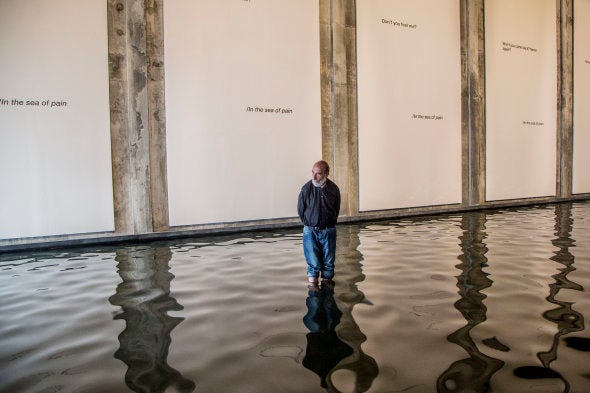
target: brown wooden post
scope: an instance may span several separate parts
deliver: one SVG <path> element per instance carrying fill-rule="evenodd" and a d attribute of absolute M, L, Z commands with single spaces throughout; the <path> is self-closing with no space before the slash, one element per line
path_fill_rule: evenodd
<path fill-rule="evenodd" d="M 322 87 L 322 151 L 323 157 L 330 165 L 332 169 L 332 177 L 339 186 L 342 196 L 341 215 L 349 216 L 358 214 L 358 141 L 356 70 L 356 9 L 354 0 L 320 0 L 321 73 Z"/>
<path fill-rule="evenodd" d="M 485 192 L 485 154 L 486 150 L 485 115 L 485 55 L 484 0 L 461 0 L 461 9 L 462 101 L 462 132 L 463 156 L 462 160 L 463 196 L 463 204 L 469 206 L 484 204 L 486 199 Z"/>
<path fill-rule="evenodd" d="M 571 197 L 573 186 L 573 92 L 573 0 L 557 0 L 557 49 L 558 78 L 557 129 L 557 164 L 556 197 L 561 198 Z"/>

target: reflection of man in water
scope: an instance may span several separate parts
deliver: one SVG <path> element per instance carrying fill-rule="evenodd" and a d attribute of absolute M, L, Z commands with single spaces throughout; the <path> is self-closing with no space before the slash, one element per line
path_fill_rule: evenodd
<path fill-rule="evenodd" d="M 308 312 L 303 319 L 304 325 L 311 331 L 307 335 L 307 345 L 305 357 L 303 360 L 303 365 L 320 376 L 321 380 L 321 387 L 327 388 L 326 378 L 330 371 L 343 359 L 349 356 L 353 353 L 353 349 L 345 343 L 339 339 L 335 331 L 336 326 L 340 323 L 342 312 L 338 309 L 334 300 L 334 295 L 333 284 L 329 282 L 323 282 L 320 288 L 316 287 L 309 290 L 308 297 L 306 301 Z"/>
<path fill-rule="evenodd" d="M 302 186 L 298 200 L 298 214 L 304 225 L 303 236 L 303 248 L 308 267 L 307 272 L 308 278 L 311 285 L 316 285 L 320 274 L 324 280 L 332 280 L 334 273 L 334 267 L 336 247 L 336 225 L 340 209 L 341 198 L 339 189 L 335 183 L 328 179 L 329 173 L 329 165 L 324 161 L 317 161 L 312 168 L 312 179 Z"/>

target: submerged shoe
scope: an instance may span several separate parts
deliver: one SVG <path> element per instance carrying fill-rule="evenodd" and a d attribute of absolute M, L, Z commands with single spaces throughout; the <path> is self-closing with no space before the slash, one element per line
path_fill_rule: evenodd
<path fill-rule="evenodd" d="M 322 285 L 332 289 L 335 287 L 335 282 L 331 279 L 322 279 L 321 283 Z"/>

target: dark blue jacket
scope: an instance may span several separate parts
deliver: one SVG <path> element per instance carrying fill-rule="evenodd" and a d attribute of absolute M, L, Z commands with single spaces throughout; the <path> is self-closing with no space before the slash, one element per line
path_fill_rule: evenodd
<path fill-rule="evenodd" d="M 325 186 L 322 188 L 314 186 L 311 180 L 304 184 L 300 192 L 298 200 L 298 215 L 305 226 L 318 227 L 322 228 L 331 227 L 336 225 L 340 209 L 341 198 L 339 189 L 335 183 L 327 179 Z"/>

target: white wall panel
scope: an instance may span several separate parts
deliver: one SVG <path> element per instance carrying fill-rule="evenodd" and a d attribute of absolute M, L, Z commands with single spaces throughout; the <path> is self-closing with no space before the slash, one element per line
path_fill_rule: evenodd
<path fill-rule="evenodd" d="M 357 5 L 359 174 L 360 211 L 457 203 L 461 203 L 461 94 L 460 15 L 459 2 L 455 0 L 423 0 L 415 1 L 393 0 L 358 0 Z"/>
<path fill-rule="evenodd" d="M 574 131 L 573 170 L 573 193 L 590 193 L 590 109 L 590 65 L 590 0 L 575 0 L 574 5 Z"/>
<path fill-rule="evenodd" d="M 1 0 L 0 5 L 0 166 L 0 185 L 0 238 L 12 238 L 114 230 L 109 110 L 107 27 L 107 2 L 103 0 L 82 1 L 74 0 Z"/>
<path fill-rule="evenodd" d="M 207 223 L 296 216 L 296 200 L 301 185 L 309 179 L 313 162 L 321 158 L 321 119 L 319 41 L 319 6 L 317 1 L 303 0 L 179 0 L 166 2 L 164 8 L 166 79 L 167 144 L 170 223 L 174 226 Z"/>
<path fill-rule="evenodd" d="M 486 80 L 486 200 L 497 200 L 549 196 L 555 196 L 556 172 L 556 92 L 557 88 L 556 61 L 556 2 L 552 0 L 489 0 L 485 2 Z"/>

